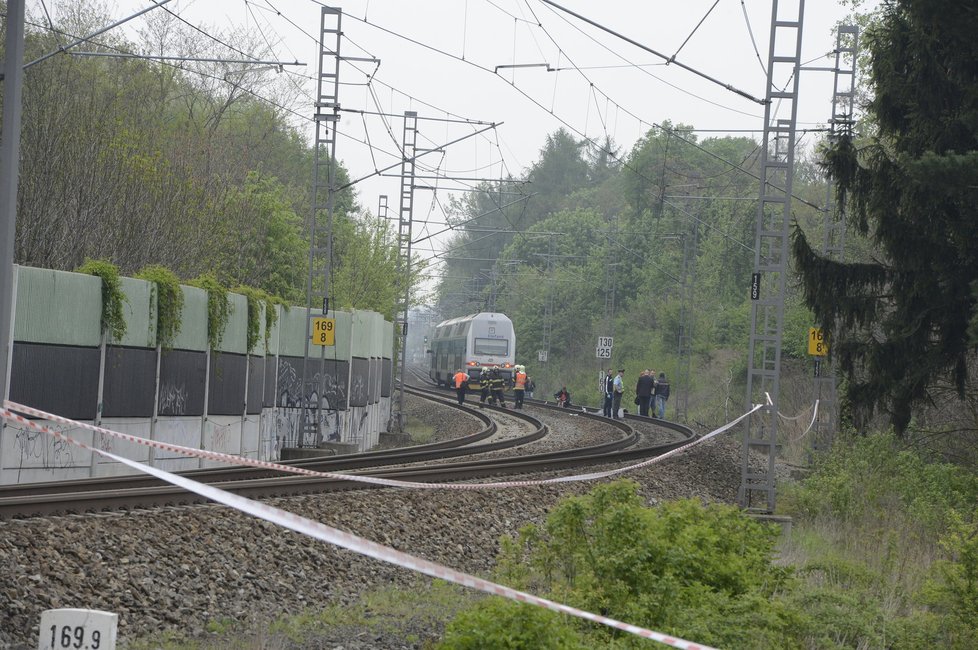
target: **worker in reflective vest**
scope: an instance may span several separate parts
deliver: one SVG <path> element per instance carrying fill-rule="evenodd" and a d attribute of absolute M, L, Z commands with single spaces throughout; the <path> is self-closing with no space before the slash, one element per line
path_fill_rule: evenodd
<path fill-rule="evenodd" d="M 516 373 L 514 377 L 514 386 L 513 386 L 515 406 L 516 409 L 522 409 L 523 405 L 527 379 L 524 366 L 519 365 L 515 367 Z"/>
<path fill-rule="evenodd" d="M 505 386 L 503 379 L 498 368 L 492 368 L 489 374 L 489 380 L 490 396 L 489 401 L 492 406 L 498 401 L 500 407 L 505 408 L 504 390 Z"/>
<path fill-rule="evenodd" d="M 458 404 L 460 405 L 464 404 L 467 385 L 470 377 L 459 367 L 453 378 L 457 395 Z"/>

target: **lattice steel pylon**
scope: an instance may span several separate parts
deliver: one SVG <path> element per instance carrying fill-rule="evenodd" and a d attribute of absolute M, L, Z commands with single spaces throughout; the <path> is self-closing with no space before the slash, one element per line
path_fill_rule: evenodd
<path fill-rule="evenodd" d="M 309 239 L 309 265 L 307 283 L 307 314 L 305 332 L 305 349 L 302 367 L 301 390 L 302 417 L 295 446 L 301 447 L 311 442 L 317 446 L 323 442 L 322 417 L 326 375 L 326 347 L 310 345 L 312 320 L 328 313 L 332 250 L 332 233 L 335 183 L 336 127 L 339 120 L 339 76 L 342 9 L 322 6 L 321 17 L 317 87 L 314 116 L 315 128 L 313 174 L 311 193 L 311 212 L 308 225 Z M 324 210 L 327 216 L 325 225 L 320 222 L 320 214 Z M 319 299 L 321 295 L 321 313 L 317 313 Z M 325 203 L 321 203 L 325 190 Z M 323 186 L 323 175 L 327 182 Z"/>
<path fill-rule="evenodd" d="M 855 122 L 854 117 L 856 60 L 858 49 L 859 27 L 851 25 L 843 25 L 838 28 L 835 56 L 832 108 L 828 138 L 832 141 L 840 135 L 851 136 Z M 815 452 L 825 451 L 830 448 L 838 427 L 838 403 L 835 371 L 830 359 L 822 362 L 816 357 L 812 399 L 819 403 L 817 416 L 813 426 L 813 447 Z M 824 238 L 822 252 L 826 258 L 838 261 L 844 261 L 846 223 L 844 202 L 834 201 L 834 184 L 827 183 L 824 216 Z"/>
<path fill-rule="evenodd" d="M 614 215 L 611 220 L 610 228 L 608 236 L 608 257 L 605 268 L 604 286 L 605 292 L 604 315 L 606 336 L 614 338 L 615 334 L 615 310 L 617 299 L 617 277 L 618 257 L 615 246 L 619 240 L 619 222 L 618 215 Z M 613 359 L 608 359 L 608 367 L 614 366 Z"/>
<path fill-rule="evenodd" d="M 400 379 L 398 409 L 396 420 L 397 431 L 403 431 L 405 423 L 405 394 L 404 390 L 408 321 L 411 291 L 411 241 L 412 233 L 416 150 L 418 117 L 415 111 L 405 111 L 404 120 L 400 184 L 397 275 L 405 284 L 402 300 L 397 305 L 396 322 L 400 329 L 399 336 L 400 350 L 399 348 Z"/>
<path fill-rule="evenodd" d="M 738 491 L 738 501 L 741 507 L 754 509 L 752 496 L 756 491 L 765 494 L 766 512 L 773 512 L 775 505 L 775 464 L 777 453 L 777 426 L 786 280 L 788 269 L 788 241 L 794 160 L 804 0 L 796 0 L 797 13 L 785 16 L 780 13 L 782 2 L 773 0 L 767 74 L 767 82 L 761 164 L 761 181 L 755 239 L 754 272 L 750 289 L 752 302 L 746 403 L 748 411 L 757 403 L 762 408 L 746 418 L 742 449 L 741 485 Z M 751 449 L 759 449 L 767 454 L 767 463 L 758 471 L 752 470 Z M 786 110 L 788 119 L 776 119 L 775 111 Z"/>
<path fill-rule="evenodd" d="M 543 323 L 542 342 L 542 354 L 538 355 L 538 361 L 543 362 L 549 362 L 549 358 L 551 343 L 552 324 L 554 297 L 554 283 L 552 275 L 553 269 L 553 259 L 555 255 L 556 240 L 552 234 L 549 243 L 549 253 L 547 257 L 547 275 L 549 287 Z"/>
<path fill-rule="evenodd" d="M 681 295 L 680 308 L 677 365 L 677 375 L 673 390 L 677 392 L 675 406 L 675 420 L 681 422 L 688 422 L 688 403 L 691 386 L 691 372 L 693 325 L 693 298 L 694 294 L 696 257 L 698 246 L 698 231 L 697 222 L 692 213 L 689 213 L 687 231 L 682 238 L 683 257 L 682 262 L 682 272 L 680 280 L 680 291 Z"/>

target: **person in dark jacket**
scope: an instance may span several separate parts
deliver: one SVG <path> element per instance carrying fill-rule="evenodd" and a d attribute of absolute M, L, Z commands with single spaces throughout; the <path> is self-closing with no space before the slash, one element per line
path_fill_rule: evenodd
<path fill-rule="evenodd" d="M 479 383 L 480 393 L 480 408 L 483 408 L 488 398 L 490 404 L 491 406 L 495 400 L 490 399 L 491 395 L 490 390 L 490 385 L 489 368 L 485 367 L 480 369 Z"/>
<path fill-rule="evenodd" d="M 500 407 L 505 408 L 504 389 L 504 381 L 498 369 L 494 367 L 490 372 L 489 384 L 491 392 L 490 403 L 498 401 Z"/>
<path fill-rule="evenodd" d="M 603 390 L 604 394 L 603 411 L 603 415 L 606 417 L 612 417 L 612 405 L 614 385 L 614 378 L 612 374 L 612 370 L 610 368 L 606 370 L 606 375 L 603 380 Z"/>
<path fill-rule="evenodd" d="M 639 416 L 649 417 L 649 408 L 653 393 L 655 382 L 651 369 L 644 369 L 638 378 L 635 390 L 639 408 Z"/>
<path fill-rule="evenodd" d="M 666 402 L 669 396 L 669 383 L 664 372 L 660 372 L 656 382 L 654 391 L 655 399 L 655 406 L 657 417 L 664 420 Z"/>

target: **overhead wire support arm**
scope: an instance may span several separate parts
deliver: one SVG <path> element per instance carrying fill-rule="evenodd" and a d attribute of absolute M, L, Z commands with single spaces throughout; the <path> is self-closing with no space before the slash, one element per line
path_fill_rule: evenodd
<path fill-rule="evenodd" d="M 485 177 L 466 177 L 447 174 L 443 175 L 415 175 L 414 179 L 431 179 L 438 180 L 480 182 L 489 181 L 498 182 L 500 179 L 492 179 Z M 531 182 L 524 179 L 503 179 L 503 182 L 524 184 Z M 401 174 L 386 174 L 382 173 L 377 175 L 383 177 L 394 177 L 399 178 Z M 478 191 L 470 187 L 468 191 Z"/>
<path fill-rule="evenodd" d="M 148 12 L 152 10 L 161 7 L 173 0 L 154 0 L 154 5 L 146 8 L 121 20 L 115 22 L 89 35 L 78 39 L 66 45 L 59 47 L 59 49 L 48 53 L 24 65 L 23 69 L 27 69 L 34 65 L 87 41 Z"/>
<path fill-rule="evenodd" d="M 536 67 L 544 67 L 546 72 L 555 72 L 556 70 L 551 67 L 549 63 L 534 63 L 532 64 L 517 64 L 499 65 L 495 66 L 494 71 L 496 74 L 501 69 L 527 68 Z"/>
<path fill-rule="evenodd" d="M 541 0 L 542 2 L 573 16 L 634 46 L 662 59 L 668 63 L 677 66 L 745 98 L 761 105 L 769 104 L 769 100 L 757 98 L 750 94 L 680 62 L 673 56 L 667 56 L 632 39 L 585 17 L 550 0 Z"/>
<path fill-rule="evenodd" d="M 125 53 L 80 51 L 68 53 L 74 56 L 83 56 L 117 58 L 124 58 L 169 61 L 222 63 L 245 64 L 275 66 L 279 68 L 287 66 L 305 66 L 307 63 L 296 61 L 292 62 L 259 60 L 255 59 L 232 59 L 189 57 L 149 55 Z"/>
<path fill-rule="evenodd" d="M 450 123 L 467 124 L 480 126 L 487 125 L 494 125 L 495 123 L 478 120 L 458 119 L 427 117 L 418 116 L 418 121 L 434 121 L 444 123 Z M 402 118 L 404 114 L 382 112 L 378 111 L 370 111 L 361 109 L 339 108 L 340 112 L 345 112 L 363 115 L 370 115 L 384 117 Z M 422 149 L 418 149 L 418 151 L 427 151 Z"/>
<path fill-rule="evenodd" d="M 435 149 L 427 150 L 412 156 L 408 159 L 403 161 L 399 161 L 382 169 L 376 171 L 363 177 L 356 179 L 336 188 L 337 192 L 341 191 L 372 177 L 381 175 L 382 173 L 394 168 L 399 167 L 405 162 L 415 163 L 416 159 L 428 154 L 442 149 L 500 126 L 503 123 L 493 123 L 485 128 L 446 143 Z"/>

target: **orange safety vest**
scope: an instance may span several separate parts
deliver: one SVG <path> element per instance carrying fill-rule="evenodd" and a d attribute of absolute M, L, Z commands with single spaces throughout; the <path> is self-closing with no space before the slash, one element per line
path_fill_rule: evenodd
<path fill-rule="evenodd" d="M 464 383 L 468 381 L 469 377 L 466 373 L 462 372 L 457 372 L 454 376 L 455 385 L 456 389 L 461 388 Z"/>
<path fill-rule="evenodd" d="M 527 377 L 526 373 L 522 372 L 518 372 L 515 376 L 515 384 L 514 388 L 517 390 L 524 390 Z"/>

